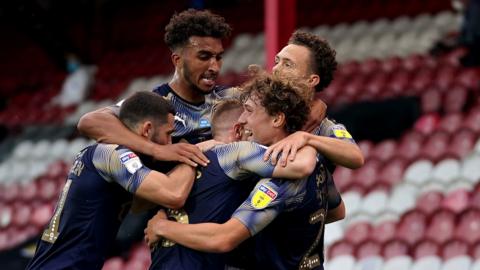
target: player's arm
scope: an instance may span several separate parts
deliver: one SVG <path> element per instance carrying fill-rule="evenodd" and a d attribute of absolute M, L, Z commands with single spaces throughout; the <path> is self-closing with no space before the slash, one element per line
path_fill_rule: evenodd
<path fill-rule="evenodd" d="M 148 226 L 145 230 L 145 239 L 150 247 L 161 238 L 165 238 L 187 247 L 197 250 L 207 252 L 222 253 L 231 251 L 242 242 L 250 236 L 249 230 L 237 219 L 233 218 L 222 224 L 212 223 L 184 224 L 167 220 L 164 213 L 160 212 L 148 222 Z"/>
<path fill-rule="evenodd" d="M 286 138 L 269 147 L 265 154 L 264 158 L 267 159 L 270 157 L 273 164 L 277 164 L 277 157 L 279 153 L 282 153 L 278 162 L 283 166 L 296 159 L 296 155 L 299 149 L 306 145 L 309 145 L 313 147 L 321 154 L 336 164 L 349 168 L 354 169 L 361 167 L 364 163 L 363 155 L 357 145 L 349 141 L 323 136 L 319 136 L 303 131 L 297 131 Z"/>
<path fill-rule="evenodd" d="M 315 168 L 317 159 L 316 157 L 317 151 L 312 147 L 304 147 L 298 153 L 297 159 L 287 164 L 287 166 L 273 165 L 268 161 L 262 160 L 266 149 L 264 146 L 251 142 L 240 142 L 235 144 L 235 148 L 230 151 L 236 151 L 237 153 L 235 162 L 239 170 L 245 171 L 256 174 L 262 177 L 273 177 L 277 178 L 300 179 L 310 175 Z M 229 175 L 234 179 L 238 178 L 233 174 Z M 234 161 L 229 160 L 230 163 Z"/>
<path fill-rule="evenodd" d="M 192 167 L 185 164 L 180 164 L 167 174 L 160 173 L 145 166 L 137 155 L 129 149 L 122 146 L 107 144 L 99 144 L 95 150 L 92 161 L 98 173 L 108 182 L 115 182 L 131 193 L 139 197 L 170 208 L 177 208 L 182 207 L 192 186 L 196 170 Z"/>
<path fill-rule="evenodd" d="M 342 220 L 345 218 L 346 214 L 345 204 L 344 204 L 343 200 L 342 200 L 340 205 L 334 209 L 328 210 L 325 223 L 328 224 L 328 223 L 332 223 L 336 221 Z"/>
<path fill-rule="evenodd" d="M 136 134 L 128 129 L 118 118 L 119 110 L 119 106 L 111 106 L 93 111 L 86 114 L 81 117 L 77 125 L 77 129 L 84 135 L 98 141 L 97 142 L 123 145 L 136 152 L 142 153 L 153 157 L 158 160 L 169 161 L 179 161 L 194 166 L 198 164 L 206 166 L 208 160 L 198 147 L 185 143 L 181 143 L 170 145 L 159 145 L 143 137 Z"/>
<path fill-rule="evenodd" d="M 206 252 L 215 252 L 219 253 L 231 251 L 233 249 L 246 239 L 258 233 L 274 220 L 283 209 L 287 196 L 285 196 L 285 189 L 270 182 L 270 179 L 262 179 L 257 184 L 249 196 L 240 207 L 236 210 L 231 219 L 222 224 L 211 223 L 189 224 L 180 224 L 165 220 L 165 214 L 160 212 L 154 219 L 150 220 L 147 228 L 145 231 L 145 239 L 150 246 L 163 237 L 190 248 Z M 268 194 L 274 198 L 264 197 Z"/>
<path fill-rule="evenodd" d="M 196 172 L 194 168 L 186 164 L 182 164 L 177 166 L 167 174 L 165 174 L 152 170 L 143 180 L 137 189 L 135 195 L 147 200 L 166 207 L 174 209 L 181 208 L 184 204 L 192 187 Z"/>
<path fill-rule="evenodd" d="M 331 223 L 345 218 L 346 212 L 345 205 L 341 197 L 341 196 L 336 187 L 332 177 L 329 175 L 327 182 L 328 191 L 327 196 L 328 210 L 326 218 L 325 223 Z"/>
<path fill-rule="evenodd" d="M 317 160 L 316 156 L 317 152 L 314 147 L 307 146 L 300 149 L 297 153 L 297 157 L 292 161 L 286 164 L 286 166 L 281 166 L 280 164 L 276 164 L 273 173 L 272 177 L 278 178 L 301 179 L 308 176 L 312 173 L 315 168 Z"/>

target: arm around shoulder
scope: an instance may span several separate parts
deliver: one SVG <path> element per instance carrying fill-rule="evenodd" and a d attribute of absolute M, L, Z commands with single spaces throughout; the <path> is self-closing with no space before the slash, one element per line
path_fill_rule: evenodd
<path fill-rule="evenodd" d="M 359 147 L 354 143 L 339 139 L 323 136 L 319 136 L 312 134 L 308 133 L 304 133 L 307 138 L 307 144 L 313 146 L 318 152 L 326 157 L 336 164 L 342 166 L 352 169 L 356 169 L 362 167 L 364 163 L 364 158 L 362 153 Z"/>
<path fill-rule="evenodd" d="M 176 167 L 167 175 L 153 170 L 147 175 L 134 194 L 155 203 L 169 208 L 176 209 L 183 207 L 184 204 L 192 187 L 195 176 L 195 169 L 189 165 L 181 164 Z"/>
<path fill-rule="evenodd" d="M 82 116 L 77 124 L 77 128 L 80 133 L 88 137 L 96 140 L 100 142 L 105 142 L 107 137 L 109 137 L 112 125 L 114 126 L 120 125 L 124 127 L 118 118 L 113 106 L 95 110 L 87 113 Z"/>

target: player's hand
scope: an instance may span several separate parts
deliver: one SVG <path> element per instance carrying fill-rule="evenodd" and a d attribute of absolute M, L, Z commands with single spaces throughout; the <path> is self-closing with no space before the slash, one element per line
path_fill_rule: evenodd
<path fill-rule="evenodd" d="M 311 109 L 309 117 L 305 125 L 304 125 L 302 130 L 310 133 L 311 132 L 316 128 L 318 127 L 325 117 L 326 116 L 327 106 L 321 99 L 317 98 L 311 102 L 311 106 L 310 107 Z"/>
<path fill-rule="evenodd" d="M 295 159 L 297 151 L 301 148 L 307 144 L 307 139 L 306 132 L 301 131 L 297 131 L 276 143 L 270 146 L 267 150 L 264 155 L 264 160 L 267 161 L 270 157 L 272 165 L 277 165 L 277 161 L 281 166 L 285 167 L 287 165 L 287 161 L 292 161 Z M 281 154 L 280 159 L 278 159 L 279 154 Z"/>
<path fill-rule="evenodd" d="M 188 165 L 196 167 L 199 164 L 205 167 L 209 162 L 209 160 L 197 146 L 187 143 L 175 143 L 177 144 L 157 145 L 155 150 L 154 148 L 154 158 L 158 160 L 167 161 L 176 161 L 188 164 Z"/>
<path fill-rule="evenodd" d="M 223 142 L 218 141 L 211 139 L 213 140 L 208 140 L 203 142 L 197 143 L 196 146 L 203 152 L 205 152 L 211 149 L 217 145 L 224 144 Z"/>
<path fill-rule="evenodd" d="M 159 227 L 162 223 L 163 222 L 167 220 L 167 218 L 166 214 L 164 210 L 159 210 L 155 216 L 151 219 L 148 222 L 147 228 L 144 231 L 145 236 L 144 237 L 145 242 L 147 243 L 150 249 L 152 249 L 155 245 L 161 238 L 158 232 L 159 228 Z"/>

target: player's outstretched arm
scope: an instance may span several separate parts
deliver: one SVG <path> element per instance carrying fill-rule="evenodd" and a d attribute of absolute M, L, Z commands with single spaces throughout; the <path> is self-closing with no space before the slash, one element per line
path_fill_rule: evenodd
<path fill-rule="evenodd" d="M 153 157 L 158 160 L 169 161 L 176 161 L 185 163 L 195 167 L 198 164 L 205 166 L 208 162 L 207 158 L 198 147 L 185 143 L 180 143 L 172 145 L 159 145 L 150 141 L 143 137 L 136 134 L 131 131 L 119 120 L 115 111 L 116 107 L 113 106 L 100 109 L 88 113 L 82 116 L 77 126 L 78 130 L 84 135 L 103 143 L 107 143 L 123 145 L 136 152 L 142 153 Z"/>
<path fill-rule="evenodd" d="M 323 136 L 319 136 L 302 131 L 297 131 L 280 141 L 270 146 L 266 152 L 264 158 L 267 159 L 271 156 L 271 160 L 275 165 L 278 161 L 283 166 L 284 166 L 296 158 L 297 151 L 307 144 L 313 147 L 321 154 L 336 164 L 349 168 L 354 169 L 361 167 L 364 163 L 363 155 L 356 144 L 343 140 Z M 280 152 L 281 153 L 280 160 L 276 158 Z"/>
<path fill-rule="evenodd" d="M 145 230 L 145 240 L 150 247 L 162 238 L 168 239 L 190 248 L 206 252 L 222 253 L 231 251 L 243 241 L 251 236 L 249 231 L 239 220 L 232 218 L 224 224 L 210 223 L 188 224 L 183 224 L 167 220 L 164 212 L 160 212 L 148 222 L 148 226 Z"/>
<path fill-rule="evenodd" d="M 153 170 L 147 175 L 138 188 L 135 193 L 135 195 L 155 203 L 169 208 L 176 209 L 181 208 L 184 204 L 192 187 L 196 172 L 194 168 L 185 164 L 182 164 L 177 166 L 167 174 L 164 174 Z"/>

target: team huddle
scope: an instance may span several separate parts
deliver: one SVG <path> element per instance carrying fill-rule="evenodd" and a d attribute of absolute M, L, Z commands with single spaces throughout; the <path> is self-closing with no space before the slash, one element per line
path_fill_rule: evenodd
<path fill-rule="evenodd" d="M 331 176 L 336 165 L 357 168 L 363 165 L 363 156 L 345 127 L 325 117 L 326 104 L 314 98 L 315 92 L 322 91 L 332 80 L 336 68 L 335 53 L 324 39 L 309 33 L 298 31 L 293 34 L 288 44 L 277 54 L 272 74 L 257 71 L 245 85 L 229 88 L 216 85 L 215 81 L 221 69 L 223 49 L 222 41 L 230 35 L 231 29 L 222 17 L 207 11 L 187 10 L 173 16 L 166 27 L 165 41 L 170 49 L 175 72 L 170 82 L 159 86 L 151 92 L 137 92 L 119 104 L 89 113 L 82 117 L 78 125 L 79 131 L 99 142 L 82 150 L 76 157 L 52 218 L 37 244 L 37 250 L 27 269 L 101 269 L 114 243 L 122 221 L 130 208 L 140 212 L 154 208 L 156 213 L 144 228 L 144 239 L 151 249 L 152 269 L 323 269 L 323 241 L 325 224 L 345 218 L 345 207 Z"/>

